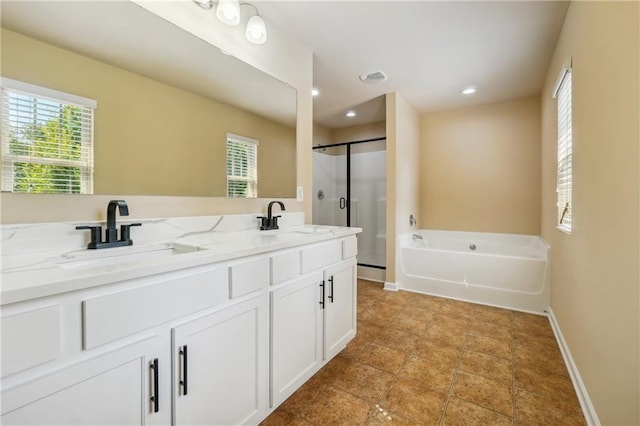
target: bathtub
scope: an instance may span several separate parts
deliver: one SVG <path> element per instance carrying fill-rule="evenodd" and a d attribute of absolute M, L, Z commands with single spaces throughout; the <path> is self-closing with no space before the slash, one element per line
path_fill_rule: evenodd
<path fill-rule="evenodd" d="M 542 314 L 547 312 L 550 301 L 548 252 L 550 247 L 539 236 L 487 233 L 421 230 L 412 233 L 404 234 L 399 237 L 400 257 L 400 269 L 397 282 L 400 289 L 521 311 Z"/>

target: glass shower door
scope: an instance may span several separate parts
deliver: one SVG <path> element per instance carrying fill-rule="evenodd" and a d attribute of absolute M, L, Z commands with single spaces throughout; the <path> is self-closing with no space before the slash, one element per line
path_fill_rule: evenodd
<path fill-rule="evenodd" d="M 351 145 L 350 189 L 351 203 L 351 226 L 362 228 L 362 232 L 358 236 L 358 265 L 378 268 L 384 268 L 386 263 L 386 140 Z"/>
<path fill-rule="evenodd" d="M 347 226 L 347 146 L 342 146 L 313 150 L 313 222 L 320 225 Z"/>

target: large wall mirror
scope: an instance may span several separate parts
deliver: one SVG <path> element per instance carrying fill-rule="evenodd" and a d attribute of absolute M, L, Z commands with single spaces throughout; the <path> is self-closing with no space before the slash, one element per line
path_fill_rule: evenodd
<path fill-rule="evenodd" d="M 257 197 L 295 198 L 296 173 L 296 92 L 294 88 L 258 70 L 131 2 L 3 1 L 1 5 L 1 73 L 3 78 L 56 90 L 96 101 L 93 129 L 93 194 L 210 196 L 221 197 L 227 196 L 227 135 L 240 136 L 242 140 L 257 141 Z"/>

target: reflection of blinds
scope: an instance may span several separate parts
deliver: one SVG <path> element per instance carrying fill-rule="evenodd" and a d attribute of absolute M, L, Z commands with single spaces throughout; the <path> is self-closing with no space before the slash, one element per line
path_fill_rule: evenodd
<path fill-rule="evenodd" d="M 558 147 L 557 196 L 558 224 L 558 228 L 565 231 L 570 232 L 572 223 L 572 78 L 571 69 L 569 68 L 564 70 L 557 92 L 558 106 Z"/>
<path fill-rule="evenodd" d="M 2 190 L 12 192 L 43 193 L 74 193 L 91 194 L 93 190 L 93 125 L 94 109 L 97 105 L 95 101 L 33 85 L 2 78 Z"/>
<path fill-rule="evenodd" d="M 257 191 L 257 151 L 258 141 L 253 139 L 230 134 L 227 134 L 227 196 L 231 197 L 248 198 L 255 198 L 258 196 Z"/>

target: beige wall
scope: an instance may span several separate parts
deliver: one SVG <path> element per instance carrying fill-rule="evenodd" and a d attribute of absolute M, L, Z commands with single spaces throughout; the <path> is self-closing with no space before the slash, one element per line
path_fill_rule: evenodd
<path fill-rule="evenodd" d="M 296 182 L 295 157 L 295 130 L 265 118 L 92 59 L 36 40 L 8 30 L 2 29 L 2 76 L 94 99 L 99 104 L 95 115 L 94 138 L 94 194 L 226 196 L 226 133 L 232 133 L 258 139 L 258 194 L 271 197 L 294 197 Z"/>
<path fill-rule="evenodd" d="M 297 91 L 298 119 L 296 125 L 296 185 L 303 186 L 305 195 L 311 194 L 312 100 L 311 96 L 312 78 L 312 53 L 307 49 L 274 28 L 269 29 L 269 41 L 263 45 L 254 45 L 246 41 L 242 29 L 215 24 L 210 15 L 186 2 L 137 2 L 143 7 L 265 72 L 294 87 Z M 36 222 L 94 219 L 106 206 L 104 199 L 122 196 L 118 192 L 108 197 L 94 196 L 79 197 L 67 196 L 20 195 L 3 193 L 0 198 L 3 223 Z M 269 200 L 264 199 L 250 200 L 235 200 L 217 197 L 137 197 L 127 196 L 132 212 L 137 217 L 158 217 L 257 212 L 261 211 Z M 298 202 L 293 198 L 284 199 L 288 211 L 304 211 L 306 220 L 311 221 L 311 198 L 306 196 L 304 202 Z M 150 212 L 144 216 L 138 216 L 141 211 Z M 156 206 L 161 213 L 154 214 Z"/>
<path fill-rule="evenodd" d="M 551 245 L 551 300 L 552 308 L 601 422 L 608 425 L 640 425 L 640 327 L 639 170 L 639 75 L 639 2 L 571 2 L 550 66 L 542 96 L 542 235 Z M 573 195 L 572 234 L 568 235 L 556 229 L 555 191 L 557 135 L 556 100 L 552 99 L 552 89 L 565 58 L 571 56 L 573 63 Z"/>
<path fill-rule="evenodd" d="M 333 143 L 356 141 L 381 137 L 385 137 L 386 129 L 386 121 L 379 121 L 373 123 L 334 129 L 331 131 L 331 138 Z"/>
<path fill-rule="evenodd" d="M 540 102 L 538 96 L 460 109 L 424 114 L 421 119 L 420 176 L 420 208 L 419 227 L 425 229 L 436 229 L 524 234 L 540 234 Z"/>
<path fill-rule="evenodd" d="M 398 235 L 411 231 L 408 218 L 412 214 L 417 217 L 419 209 L 419 158 L 416 154 L 419 150 L 420 138 L 420 118 L 418 113 L 398 92 L 387 94 L 386 101 L 386 110 L 387 124 L 386 128 L 387 148 L 387 229 L 386 283 L 396 284 L 397 266 L 396 240 Z"/>

